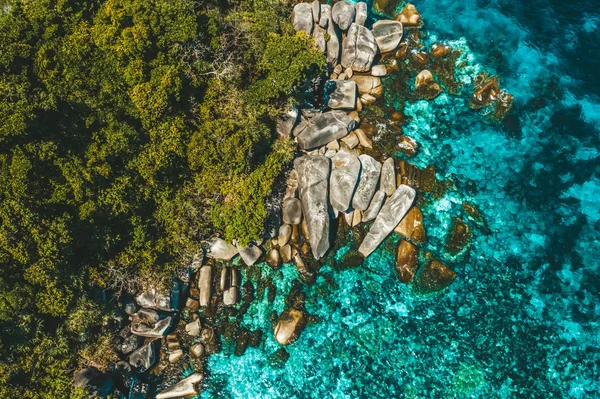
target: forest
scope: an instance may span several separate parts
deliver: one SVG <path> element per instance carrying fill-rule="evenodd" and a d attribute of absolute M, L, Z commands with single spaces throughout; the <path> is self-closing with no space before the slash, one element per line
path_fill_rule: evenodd
<path fill-rule="evenodd" d="M 278 139 L 274 120 L 289 106 L 299 102 L 309 89 L 305 82 L 320 78 L 326 61 L 307 35 L 295 32 L 289 21 L 292 4 L 287 0 L 79 0 L 0 0 L 0 330 L 0 398 L 74 398 L 86 396 L 72 388 L 73 371 L 91 365 L 104 370 L 116 355 L 111 344 L 115 311 L 109 302 L 114 295 L 152 286 L 165 286 L 199 254 L 204 241 L 215 234 L 244 244 L 263 233 L 274 183 L 290 163 L 297 148 L 290 139 Z"/>

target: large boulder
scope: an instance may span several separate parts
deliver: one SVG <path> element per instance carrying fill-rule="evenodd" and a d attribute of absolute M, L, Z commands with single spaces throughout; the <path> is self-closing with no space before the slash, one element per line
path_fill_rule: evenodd
<path fill-rule="evenodd" d="M 308 34 L 312 33 L 313 25 L 313 15 L 312 6 L 308 3 L 300 3 L 295 5 L 292 14 L 292 25 L 297 32 L 301 30 L 307 32 Z"/>
<path fill-rule="evenodd" d="M 83 388 L 90 394 L 90 398 L 106 398 L 113 388 L 113 379 L 109 373 L 104 373 L 95 367 L 91 366 L 78 371 L 74 375 L 73 383 L 77 387 Z"/>
<path fill-rule="evenodd" d="M 346 31 L 351 25 L 354 21 L 355 15 L 355 6 L 348 1 L 342 0 L 333 5 L 332 10 L 332 16 L 333 20 L 338 26 L 341 30 Z"/>
<path fill-rule="evenodd" d="M 248 266 L 252 266 L 262 255 L 263 251 L 255 244 L 252 243 L 245 247 L 237 246 L 238 251 L 241 258 L 244 263 Z"/>
<path fill-rule="evenodd" d="M 382 78 L 368 75 L 353 75 L 351 79 L 357 84 L 358 90 L 361 95 L 368 94 L 375 96 L 380 96 L 383 92 L 383 88 L 381 79 Z"/>
<path fill-rule="evenodd" d="M 430 293 L 434 293 L 448 287 L 454 280 L 457 276 L 455 272 L 439 261 L 435 259 L 431 259 L 422 270 L 415 282 L 415 288 L 418 292 L 426 294 Z"/>
<path fill-rule="evenodd" d="M 154 338 L 159 338 L 165 335 L 171 326 L 172 321 L 172 317 L 168 316 L 158 321 L 152 326 L 142 321 L 137 321 L 131 324 L 131 329 L 132 334 L 143 337 Z"/>
<path fill-rule="evenodd" d="M 326 157 L 318 155 L 316 156 L 305 156 L 298 158 L 294 161 L 294 166 L 298 174 L 299 181 L 300 195 L 302 203 L 304 218 L 306 222 L 308 233 L 308 238 L 314 258 L 319 259 L 325 254 L 329 247 L 329 225 L 330 221 L 328 209 L 328 186 L 330 171 L 330 160 Z"/>
<path fill-rule="evenodd" d="M 379 180 L 381 168 L 381 164 L 369 155 L 363 154 L 358 157 L 361 164 L 361 171 L 358 185 L 352 201 L 352 208 L 360 210 L 366 210 L 369 206 L 374 195 L 377 190 L 377 187 Z"/>
<path fill-rule="evenodd" d="M 151 368 L 155 363 L 157 359 L 156 354 L 156 340 L 143 346 L 135 351 L 130 355 L 128 360 L 131 365 L 137 368 L 140 373 L 145 371 Z"/>
<path fill-rule="evenodd" d="M 447 249 L 450 254 L 455 255 L 462 251 L 467 245 L 471 239 L 472 233 L 470 228 L 460 217 L 455 217 L 452 227 L 448 235 L 447 240 Z"/>
<path fill-rule="evenodd" d="M 326 30 L 320 26 L 319 25 L 315 25 L 312 35 L 315 40 L 315 44 L 318 49 L 323 53 L 325 54 L 327 53 L 327 49 Z"/>
<path fill-rule="evenodd" d="M 303 312 L 298 309 L 290 308 L 284 311 L 279 317 L 275 326 L 274 333 L 276 341 L 282 345 L 288 345 L 296 340 L 306 325 L 305 317 Z"/>
<path fill-rule="evenodd" d="M 208 256 L 215 259 L 225 260 L 229 260 L 239 253 L 237 249 L 234 245 L 229 244 L 224 240 L 217 237 L 212 239 L 208 252 Z"/>
<path fill-rule="evenodd" d="M 337 109 L 341 109 L 352 110 L 356 108 L 357 90 L 357 86 L 354 81 L 344 80 L 330 80 L 325 83 L 324 89 L 326 94 L 328 108 Z"/>
<path fill-rule="evenodd" d="M 372 199 L 370 204 L 366 211 L 363 212 L 362 218 L 362 222 L 368 222 L 376 218 L 380 211 L 386 198 L 386 192 L 380 189 L 375 194 Z"/>
<path fill-rule="evenodd" d="M 320 2 L 319 0 L 315 0 L 311 3 L 313 18 L 314 23 L 316 24 L 319 22 L 320 18 L 321 7 Z"/>
<path fill-rule="evenodd" d="M 402 22 L 391 20 L 381 20 L 373 24 L 372 31 L 373 35 L 381 53 L 393 51 L 399 44 L 403 34 Z"/>
<path fill-rule="evenodd" d="M 381 189 L 385 191 L 388 196 L 393 195 L 396 189 L 396 173 L 394 159 L 390 157 L 383 164 L 381 171 L 381 180 L 380 185 Z"/>
<path fill-rule="evenodd" d="M 143 308 L 156 309 L 167 311 L 171 311 L 176 308 L 176 304 L 171 302 L 171 294 L 163 294 L 159 293 L 155 288 L 150 290 L 142 293 L 138 296 L 135 299 L 139 306 Z"/>
<path fill-rule="evenodd" d="M 397 250 L 395 268 L 397 279 L 405 284 L 411 283 L 414 277 L 418 267 L 418 248 L 411 243 L 405 240 L 400 240 Z"/>
<path fill-rule="evenodd" d="M 366 2 L 357 2 L 355 5 L 355 23 L 359 25 L 364 25 L 366 21 L 368 16 L 367 9 L 368 7 Z"/>
<path fill-rule="evenodd" d="M 201 373 L 196 372 L 180 381 L 171 387 L 159 393 L 156 397 L 156 399 L 168 399 L 185 398 L 195 396 L 200 392 L 199 385 L 204 377 Z"/>
<path fill-rule="evenodd" d="M 353 130 L 356 126 L 356 121 L 344 112 L 335 110 L 323 113 L 316 116 L 307 122 L 304 126 L 302 130 L 298 131 L 297 136 L 298 143 L 301 149 L 306 150 L 310 150 L 324 145 L 330 142 L 341 138 L 347 135 L 349 131 Z"/>
<path fill-rule="evenodd" d="M 282 218 L 284 223 L 291 225 L 296 225 L 300 224 L 302 216 L 302 205 L 300 200 L 296 198 L 288 197 L 283 200 L 282 209 Z"/>
<path fill-rule="evenodd" d="M 333 208 L 344 213 L 350 206 L 351 202 L 359 177 L 361 170 L 361 162 L 357 156 L 341 149 L 332 159 L 332 169 L 330 179 L 330 202 Z"/>
<path fill-rule="evenodd" d="M 326 28 L 330 39 L 327 42 L 327 55 L 326 53 L 327 62 L 333 65 L 337 65 L 340 57 L 341 41 L 340 31 L 337 25 L 333 23 L 331 6 L 324 3 L 321 7 L 321 16 L 319 24 L 321 27 Z"/>
<path fill-rule="evenodd" d="M 362 72 L 369 71 L 378 50 L 377 44 L 371 31 L 363 26 L 353 23 L 348 31 L 347 35 L 342 44 L 342 52 L 341 63 L 344 68 L 350 67 L 353 71 Z"/>
<path fill-rule="evenodd" d="M 199 273 L 198 282 L 199 298 L 199 302 L 200 306 L 205 307 L 209 305 L 212 294 L 212 268 L 209 264 L 201 268 Z"/>
<path fill-rule="evenodd" d="M 386 201 L 369 231 L 363 240 L 359 248 L 359 253 L 364 257 L 370 255 L 379 245 L 394 229 L 406 214 L 414 201 L 416 194 L 414 189 L 405 185 L 400 185 L 392 196 Z"/>

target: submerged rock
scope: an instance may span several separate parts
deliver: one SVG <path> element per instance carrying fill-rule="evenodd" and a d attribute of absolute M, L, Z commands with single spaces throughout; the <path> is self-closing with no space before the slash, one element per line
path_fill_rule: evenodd
<path fill-rule="evenodd" d="M 381 164 L 369 155 L 363 154 L 358 157 L 361 164 L 361 171 L 358 185 L 352 201 L 352 208 L 360 210 L 367 210 L 376 191 L 379 180 L 381 168 Z"/>
<path fill-rule="evenodd" d="M 414 189 L 405 185 L 400 185 L 392 196 L 386 201 L 373 224 L 364 239 L 359 248 L 359 253 L 365 258 L 374 251 L 379 245 L 394 229 L 399 223 L 411 207 L 416 195 L 416 193 Z"/>
<path fill-rule="evenodd" d="M 349 208 L 359 177 L 361 170 L 361 162 L 357 156 L 341 149 L 332 159 L 332 169 L 330 177 L 330 202 L 333 208 L 344 213 Z"/>
<path fill-rule="evenodd" d="M 170 388 L 163 391 L 156 396 L 156 399 L 168 399 L 185 398 L 195 396 L 200 392 L 199 385 L 204 378 L 203 374 L 196 372 L 187 377 L 176 384 Z"/>
<path fill-rule="evenodd" d="M 453 223 L 452 228 L 447 238 L 447 249 L 450 254 L 455 255 L 459 253 L 471 240 L 472 234 L 470 227 L 465 223 L 459 217 L 455 217 Z"/>
<path fill-rule="evenodd" d="M 397 14 L 394 19 L 397 21 L 401 22 L 403 26 L 408 27 L 419 27 L 422 23 L 421 16 L 414 5 L 411 3 L 407 3 L 400 13 Z"/>
<path fill-rule="evenodd" d="M 208 252 L 208 256 L 215 259 L 226 260 L 231 260 L 234 256 L 238 254 L 237 248 L 233 245 L 229 244 L 224 240 L 217 237 L 212 239 Z"/>
<path fill-rule="evenodd" d="M 305 317 L 303 312 L 297 309 L 289 308 L 284 311 L 278 318 L 274 331 L 274 335 L 277 342 L 282 345 L 288 345 L 295 342 L 306 325 Z"/>
<path fill-rule="evenodd" d="M 400 240 L 397 250 L 395 269 L 398 280 L 405 284 L 410 284 L 413 280 L 418 267 L 418 248 L 411 243 L 405 240 Z"/>
<path fill-rule="evenodd" d="M 328 187 L 330 171 L 330 160 L 323 156 L 304 156 L 294 161 L 294 166 L 298 174 L 300 193 L 303 208 L 304 220 L 307 226 L 308 238 L 314 258 L 319 259 L 326 253 L 329 247 L 329 232 Z"/>
<path fill-rule="evenodd" d="M 426 242 L 427 238 L 425 229 L 423 223 L 423 216 L 421 210 L 417 207 L 413 207 L 406 215 L 394 230 L 397 233 L 418 244 L 422 244 Z"/>
<path fill-rule="evenodd" d="M 390 157 L 383 164 L 381 170 L 381 177 L 380 188 L 389 196 L 393 195 L 396 189 L 396 173 L 394 159 Z"/>
<path fill-rule="evenodd" d="M 347 37 L 343 40 L 342 47 L 341 65 L 345 68 L 349 67 L 355 71 L 360 72 L 364 72 L 369 71 L 371 67 L 378 50 L 377 44 L 371 31 L 363 26 L 353 23 L 348 31 Z"/>
<path fill-rule="evenodd" d="M 440 94 L 442 90 L 438 83 L 435 80 L 431 72 L 427 70 L 423 70 L 416 76 L 415 81 L 415 89 L 418 95 L 423 98 L 427 100 L 432 99 L 436 97 Z"/>
<path fill-rule="evenodd" d="M 269 356 L 268 361 L 269 366 L 275 369 L 282 369 L 285 365 L 289 358 L 289 353 L 284 349 L 286 348 L 280 348 L 280 349 L 276 351 L 276 352 Z"/>
<path fill-rule="evenodd" d="M 433 293 L 441 290 L 449 286 L 456 278 L 456 273 L 438 260 L 433 259 L 428 262 L 419 275 L 415 283 L 415 288 L 418 292 L 425 293 Z"/>
<path fill-rule="evenodd" d="M 329 98 L 327 105 L 333 109 L 343 109 L 352 110 L 356 108 L 357 92 L 357 87 L 355 81 L 341 80 L 328 80 L 325 85 L 325 91 Z"/>
<path fill-rule="evenodd" d="M 403 135 L 398 138 L 398 146 L 400 150 L 408 157 L 414 157 L 418 150 L 418 143 L 412 138 L 408 136 Z"/>
<path fill-rule="evenodd" d="M 372 31 L 373 35 L 381 53 L 384 53 L 392 51 L 398 46 L 402 37 L 403 31 L 402 23 L 394 20 L 381 20 L 373 24 Z"/>
<path fill-rule="evenodd" d="M 378 190 L 373 197 L 369 206 L 367 210 L 363 212 L 362 218 L 362 222 L 368 222 L 376 218 L 380 211 L 386 198 L 386 192 L 382 190 Z"/>
<path fill-rule="evenodd" d="M 348 29 L 354 21 L 355 15 L 355 6 L 351 3 L 345 0 L 342 0 L 333 5 L 332 10 L 332 15 L 333 21 L 337 24 L 340 29 L 344 31 Z"/>
<path fill-rule="evenodd" d="M 302 30 L 310 34 L 313 29 L 313 17 L 312 6 L 307 3 L 299 3 L 294 6 L 292 14 L 292 24 L 295 30 L 298 31 Z"/>
<path fill-rule="evenodd" d="M 298 129 L 297 136 L 298 143 L 301 149 L 308 150 L 325 145 L 330 142 L 341 138 L 347 135 L 349 131 L 353 130 L 356 126 L 356 122 L 344 112 L 335 110 L 323 113 L 316 116 L 304 125 L 302 129 Z"/>

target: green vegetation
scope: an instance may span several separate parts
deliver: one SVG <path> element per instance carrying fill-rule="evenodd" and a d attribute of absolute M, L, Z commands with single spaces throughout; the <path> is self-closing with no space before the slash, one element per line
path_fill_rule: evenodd
<path fill-rule="evenodd" d="M 305 90 L 302 83 L 318 76 L 326 63 L 306 35 L 295 34 L 288 21 L 291 6 L 284 1 L 104 0 L 3 0 L 0 4 L 0 266 L 0 398 L 63 398 L 79 396 L 71 388 L 72 371 L 85 364 L 104 368 L 116 357 L 110 343 L 112 314 L 99 300 L 102 290 L 117 291 L 148 285 L 167 284 L 178 267 L 188 264 L 204 240 L 216 232 L 245 243 L 262 233 L 266 212 L 265 203 L 274 182 L 292 158 L 296 145 L 277 138 L 273 121 L 285 106 L 300 100 Z"/>

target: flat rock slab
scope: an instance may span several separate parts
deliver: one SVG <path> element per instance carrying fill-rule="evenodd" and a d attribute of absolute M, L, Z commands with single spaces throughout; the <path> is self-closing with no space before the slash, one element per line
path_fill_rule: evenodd
<path fill-rule="evenodd" d="M 367 210 L 363 214 L 362 218 L 362 222 L 368 222 L 376 218 L 380 211 L 383 205 L 386 198 L 386 193 L 382 190 L 378 190 L 373 197 L 369 206 Z"/>
<path fill-rule="evenodd" d="M 199 298 L 199 302 L 200 306 L 205 307 L 209 305 L 212 294 L 212 267 L 208 265 L 201 267 L 199 274 L 198 280 Z"/>
<path fill-rule="evenodd" d="M 333 20 L 337 25 L 341 29 L 345 31 L 349 28 L 354 21 L 355 15 L 355 6 L 351 3 L 344 0 L 340 1 L 333 5 L 332 10 L 332 16 Z"/>
<path fill-rule="evenodd" d="M 295 225 L 300 224 L 302 216 L 302 205 L 300 199 L 289 197 L 284 199 L 282 206 L 282 218 L 284 223 L 291 225 Z"/>
<path fill-rule="evenodd" d="M 171 294 L 162 294 L 156 291 L 156 289 L 151 289 L 151 290 L 144 292 L 135 298 L 136 302 L 143 308 L 156 309 L 167 311 L 171 311 L 174 310 L 174 304 L 171 303 Z"/>
<path fill-rule="evenodd" d="M 344 112 L 335 110 L 323 113 L 318 115 L 311 119 L 302 126 L 302 130 L 297 131 L 297 140 L 299 145 L 302 150 L 310 150 L 325 145 L 334 140 L 340 139 L 344 137 L 352 130 L 356 127 L 356 121 Z"/>
<path fill-rule="evenodd" d="M 234 245 L 226 243 L 222 238 L 214 238 L 211 242 L 208 253 L 208 256 L 215 259 L 225 260 L 229 260 L 239 253 L 237 249 Z"/>
<path fill-rule="evenodd" d="M 405 185 L 400 185 L 392 196 L 387 201 L 383 206 L 376 219 L 364 239 L 359 248 L 359 253 L 365 258 L 373 252 L 381 243 L 395 228 L 406 214 L 414 201 L 416 194 L 414 189 Z"/>
<path fill-rule="evenodd" d="M 346 80 L 328 80 L 325 85 L 325 91 L 327 94 L 328 99 L 327 106 L 333 109 L 341 109 L 352 110 L 356 108 L 357 90 L 357 86 L 354 81 Z"/>
<path fill-rule="evenodd" d="M 381 164 L 369 155 L 363 154 L 358 157 L 361 164 L 361 171 L 357 188 L 352 201 L 352 208 L 360 210 L 366 210 L 369 206 L 374 195 L 377 190 L 377 186 L 379 182 L 381 168 Z"/>
<path fill-rule="evenodd" d="M 298 158 L 294 161 L 294 167 L 298 174 L 299 186 L 304 218 L 306 222 L 308 234 L 308 238 L 314 258 L 317 259 L 321 258 L 329 248 L 329 229 L 330 221 L 328 209 L 328 190 L 330 171 L 330 162 L 329 158 L 319 155 L 314 156 L 305 156 Z"/>
<path fill-rule="evenodd" d="M 137 368 L 139 372 L 143 372 L 151 368 L 155 364 L 156 360 L 156 346 L 154 341 L 143 346 L 135 351 L 130 355 L 128 360 L 131 365 Z"/>
<path fill-rule="evenodd" d="M 138 322 L 132 323 L 131 328 L 132 334 L 143 337 L 154 338 L 159 338 L 165 335 L 170 328 L 172 321 L 172 317 L 168 316 L 163 319 L 156 322 L 152 328 L 147 324 L 143 322 Z"/>
<path fill-rule="evenodd" d="M 361 170 L 361 162 L 357 156 L 341 149 L 332 159 L 332 170 L 330 178 L 330 202 L 333 208 L 344 213 L 350 206 L 353 195 L 356 188 Z"/>
<path fill-rule="evenodd" d="M 242 260 L 247 266 L 251 266 L 261 257 L 263 252 L 257 245 L 253 244 L 249 244 L 249 245 L 243 248 L 238 246 L 237 248 L 239 252 L 240 256 Z"/>
<path fill-rule="evenodd" d="M 393 51 L 399 44 L 403 34 L 403 29 L 402 25 L 399 21 L 389 20 L 381 20 L 373 24 L 372 31 L 373 35 L 381 53 Z"/>
<path fill-rule="evenodd" d="M 199 384 L 204 378 L 203 374 L 197 372 L 192 374 L 184 379 L 180 381 L 171 387 L 159 393 L 156 397 L 156 399 L 168 399 L 185 398 L 195 396 L 200 392 L 199 388 Z"/>
<path fill-rule="evenodd" d="M 348 31 L 347 35 L 342 44 L 342 52 L 341 63 L 344 68 L 350 67 L 353 71 L 362 72 L 369 71 L 378 50 L 378 46 L 371 31 L 363 26 L 353 23 Z"/>
<path fill-rule="evenodd" d="M 294 8 L 292 14 L 292 24 L 295 30 L 298 31 L 302 30 L 310 34 L 313 28 L 313 12 L 311 4 L 307 3 L 298 3 Z"/>

